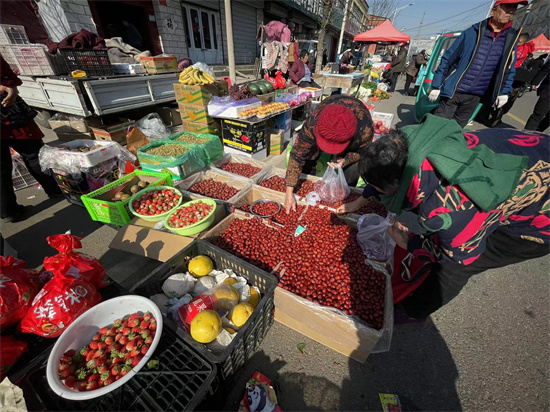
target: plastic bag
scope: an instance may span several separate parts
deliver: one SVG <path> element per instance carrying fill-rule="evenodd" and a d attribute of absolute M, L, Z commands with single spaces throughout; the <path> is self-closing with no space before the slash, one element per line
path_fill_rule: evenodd
<path fill-rule="evenodd" d="M 106 276 L 105 271 L 99 260 L 73 250 L 82 248 L 82 244 L 76 236 L 69 234 L 60 234 L 47 237 L 48 244 L 59 251 L 60 253 L 54 256 L 44 258 L 44 268 L 50 271 L 54 274 L 54 278 L 64 281 L 72 281 L 75 279 L 82 279 L 90 283 L 99 289 L 108 286 L 108 279 Z"/>
<path fill-rule="evenodd" d="M 0 256 L 0 328 L 6 328 L 22 319 L 24 317 L 31 306 L 33 299 L 40 289 L 37 271 L 25 268 L 26 264 L 24 261 L 9 256 L 6 258 Z"/>
<path fill-rule="evenodd" d="M 204 152 L 201 148 L 196 146 L 185 143 L 167 140 L 156 140 L 138 149 L 138 158 L 141 165 L 150 170 L 160 170 L 173 167 L 181 166 L 182 169 L 185 175 L 191 174 L 193 172 L 204 167 L 207 163 Z M 165 156 L 155 155 L 147 153 L 148 150 L 155 147 L 161 146 L 167 144 L 177 144 L 189 148 L 188 151 L 179 156 Z"/>
<path fill-rule="evenodd" d="M 171 135 L 170 130 L 163 122 L 159 114 L 157 113 L 150 113 L 138 121 L 136 125 L 147 137 L 149 139 L 163 139 Z"/>
<path fill-rule="evenodd" d="M 214 162 L 222 158 L 224 153 L 224 149 L 219 137 L 213 134 L 205 133 L 182 132 L 176 134 L 169 137 L 170 140 L 177 141 L 184 135 L 188 135 L 203 140 L 203 143 L 197 145 L 203 152 L 207 164 Z M 185 140 L 180 140 L 184 143 L 185 143 Z"/>
<path fill-rule="evenodd" d="M 202 62 L 198 62 L 192 65 L 193 68 L 196 68 L 195 67 L 202 71 L 206 72 L 215 77 L 214 74 L 213 69 L 208 65 Z"/>
<path fill-rule="evenodd" d="M 65 329 L 76 319 L 83 313 L 101 301 L 101 296 L 97 290 L 92 284 L 81 279 L 63 280 L 55 276 L 51 281 L 47 283 L 34 300 L 31 307 L 21 322 L 21 331 L 27 333 L 33 333 L 45 337 L 56 337 L 62 334 Z"/>
<path fill-rule="evenodd" d="M 392 225 L 390 221 L 393 216 L 391 213 L 385 218 L 375 214 L 364 214 L 358 221 L 357 226 L 358 230 L 357 239 L 359 244 L 367 258 L 383 262 L 387 262 L 393 255 L 394 249 L 396 244 L 388 232 L 388 227 Z"/>
<path fill-rule="evenodd" d="M 314 191 L 318 193 L 321 199 L 326 202 L 335 203 L 345 199 L 349 196 L 350 190 L 342 169 L 339 165 L 336 171 L 333 167 L 327 167 L 322 179 L 314 184 Z"/>
<path fill-rule="evenodd" d="M 213 96 L 207 107 L 209 116 L 215 117 L 220 115 L 229 108 L 234 107 L 238 108 L 238 107 L 260 102 L 260 100 L 256 97 L 253 97 L 245 99 L 240 100 L 236 100 L 232 97 L 228 96 L 219 97 L 217 96 Z"/>
<path fill-rule="evenodd" d="M 3 348 L 0 352 L 0 381 L 4 380 L 10 367 L 21 357 L 26 350 L 28 345 L 26 342 L 17 340 L 10 336 L 4 336 L 0 335 L 0 348 Z"/>

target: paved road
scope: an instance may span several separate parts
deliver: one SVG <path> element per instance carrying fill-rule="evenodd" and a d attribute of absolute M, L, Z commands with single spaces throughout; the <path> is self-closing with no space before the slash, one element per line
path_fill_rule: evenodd
<path fill-rule="evenodd" d="M 550 262 L 544 258 L 485 273 L 473 279 L 456 299 L 433 315 L 427 326 L 402 325 L 395 328 L 391 350 L 387 353 L 371 355 L 364 365 L 349 359 L 275 322 L 258 352 L 243 370 L 228 397 L 226 407 L 235 410 L 248 378 L 257 369 L 274 380 L 284 410 L 381 410 L 378 393 L 395 393 L 399 395 L 406 410 L 481 410 L 508 411 L 514 410 L 545 411 L 549 409 L 548 381 L 550 376 L 549 324 L 550 290 L 549 284 Z M 31 206 L 33 216 L 25 221 L 3 226 L 2 233 L 32 267 L 40 266 L 44 256 L 55 253 L 45 242 L 45 236 L 70 230 L 75 234 L 83 234 L 84 252 L 100 258 L 108 269 L 121 266 L 121 256 L 108 250 L 108 244 L 116 232 L 111 228 L 91 221 L 84 209 L 69 205 L 64 201 L 47 201 L 43 192 L 30 187 L 17 193 L 20 203 Z M 377 103 L 377 110 L 399 114 L 397 124 L 410 124 L 413 98 L 401 96 L 398 91 L 391 100 Z M 517 103 L 505 120 L 511 127 L 522 128 L 521 119 L 526 119 L 534 107 L 535 97 L 530 93 Z M 297 343 L 307 343 L 303 355 L 296 348 Z"/>

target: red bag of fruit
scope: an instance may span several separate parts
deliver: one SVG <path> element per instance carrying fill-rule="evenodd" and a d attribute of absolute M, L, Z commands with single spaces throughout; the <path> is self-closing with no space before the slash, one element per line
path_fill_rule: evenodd
<path fill-rule="evenodd" d="M 101 296 L 95 287 L 87 281 L 80 279 L 73 279 L 65 280 L 55 277 L 49 281 L 35 298 L 31 307 L 21 322 L 20 327 L 23 332 L 30 333 L 34 333 L 40 336 L 49 337 L 57 337 L 77 318 L 88 309 L 98 304 L 101 300 Z"/>
<path fill-rule="evenodd" d="M 5 328 L 17 322 L 23 318 L 29 309 L 34 298 L 41 286 L 38 283 L 38 274 L 34 270 L 25 268 L 26 264 L 24 261 L 11 257 L 13 256 L 4 257 L 0 256 L 0 328 Z"/>
<path fill-rule="evenodd" d="M 108 286 L 108 279 L 106 276 L 105 271 L 99 260 L 73 250 L 82 248 L 82 244 L 76 236 L 69 234 L 60 234 L 47 237 L 48 244 L 59 251 L 60 253 L 55 256 L 44 258 L 44 268 L 54 274 L 54 278 L 65 280 L 82 279 L 90 283 L 99 289 Z"/>
<path fill-rule="evenodd" d="M 4 380 L 10 367 L 20 358 L 27 348 L 28 344 L 26 342 L 17 340 L 10 336 L 4 336 L 0 335 L 0 348 L 3 348 L 0 352 L 0 381 Z"/>

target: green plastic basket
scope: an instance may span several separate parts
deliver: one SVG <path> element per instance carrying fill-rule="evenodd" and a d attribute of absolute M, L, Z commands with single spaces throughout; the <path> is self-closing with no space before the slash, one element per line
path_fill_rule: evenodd
<path fill-rule="evenodd" d="M 191 236 L 201 232 L 207 229 L 212 223 L 214 221 L 217 204 L 215 200 L 211 199 L 199 199 L 187 202 L 179 207 L 175 210 L 171 212 L 166 218 L 164 222 L 165 227 L 169 230 L 180 235 Z M 198 202 L 205 203 L 214 207 L 208 216 L 202 220 L 192 225 L 181 228 L 175 228 L 170 226 L 168 222 L 173 213 L 174 213 L 179 209 L 181 209 Z"/>
<path fill-rule="evenodd" d="M 179 141 L 178 138 L 185 134 L 204 140 L 204 143 L 196 144 L 199 147 L 203 150 L 206 160 L 208 164 L 216 161 L 222 158 L 224 153 L 224 149 L 219 137 L 215 135 L 206 133 L 197 133 L 184 131 L 170 136 L 169 135 L 168 139 L 174 141 Z M 196 145 L 192 143 L 184 142 L 183 143 L 191 144 Z"/>
<path fill-rule="evenodd" d="M 164 220 L 165 217 L 173 212 L 177 208 L 180 206 L 183 200 L 182 193 L 177 189 L 172 187 L 166 186 L 158 186 L 154 187 L 148 187 L 133 195 L 129 200 L 129 208 L 132 213 L 136 216 L 144 220 L 153 222 L 158 221 Z M 132 203 L 137 200 L 146 193 L 151 191 L 158 190 L 162 190 L 165 189 L 169 189 L 174 191 L 181 196 L 177 204 L 170 210 L 160 214 L 151 216 L 147 215 L 142 215 L 136 212 L 133 207 Z"/>
<path fill-rule="evenodd" d="M 115 202 L 98 199 L 96 198 L 119 186 L 123 186 L 137 176 L 145 176 L 158 177 L 159 179 L 147 187 L 153 187 L 161 185 L 172 186 L 172 178 L 169 173 L 148 172 L 137 170 L 95 191 L 81 197 L 85 207 L 93 220 L 109 224 L 121 226 L 129 223 L 133 217 L 129 210 L 129 206 L 130 198 L 125 201 L 119 201 Z"/>

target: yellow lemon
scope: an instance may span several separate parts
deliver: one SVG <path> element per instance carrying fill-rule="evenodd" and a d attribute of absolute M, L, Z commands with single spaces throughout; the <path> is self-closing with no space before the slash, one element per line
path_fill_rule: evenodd
<path fill-rule="evenodd" d="M 257 292 L 255 288 L 251 287 L 250 290 L 250 297 L 248 303 L 254 307 L 252 308 L 256 308 L 260 300 L 260 296 L 258 292 Z"/>
<path fill-rule="evenodd" d="M 234 278 L 228 277 L 230 278 L 225 279 L 223 282 L 223 283 L 231 285 L 231 286 L 239 282 Z"/>
<path fill-rule="evenodd" d="M 230 334 L 231 334 L 231 335 L 236 333 L 237 332 L 233 329 L 229 327 L 224 327 L 225 330 Z"/>
<path fill-rule="evenodd" d="M 189 262 L 188 269 L 191 275 L 195 277 L 202 277 L 208 275 L 212 271 L 213 267 L 213 262 L 208 256 L 200 255 L 195 257 Z"/>
<path fill-rule="evenodd" d="M 248 303 L 241 303 L 234 307 L 232 311 L 230 320 L 239 328 L 243 326 L 254 311 L 254 307 Z"/>
<path fill-rule="evenodd" d="M 221 331 L 222 327 L 222 322 L 218 313 L 212 310 L 204 310 L 195 316 L 191 323 L 190 332 L 193 339 L 200 343 L 209 343 L 215 340 Z"/>
<path fill-rule="evenodd" d="M 239 302 L 239 294 L 233 286 L 225 284 L 217 286 L 212 296 L 215 309 L 218 310 L 220 309 L 229 310 Z"/>

